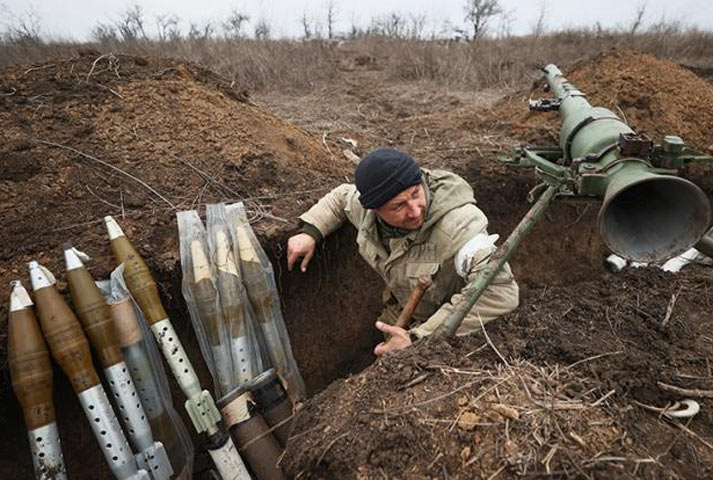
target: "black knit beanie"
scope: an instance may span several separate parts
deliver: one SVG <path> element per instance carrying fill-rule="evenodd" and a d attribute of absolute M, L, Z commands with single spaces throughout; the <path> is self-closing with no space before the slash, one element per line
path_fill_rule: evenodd
<path fill-rule="evenodd" d="M 392 148 L 379 148 L 370 153 L 360 161 L 355 172 L 355 182 L 360 195 L 360 202 L 364 208 L 369 209 L 378 208 L 407 188 L 421 183 L 421 171 L 417 163 L 407 154 Z"/>

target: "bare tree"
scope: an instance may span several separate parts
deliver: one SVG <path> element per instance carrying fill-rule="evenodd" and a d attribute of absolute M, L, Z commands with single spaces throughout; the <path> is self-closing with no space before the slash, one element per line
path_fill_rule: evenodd
<path fill-rule="evenodd" d="M 413 39 L 419 39 L 423 37 L 424 32 L 426 25 L 426 14 L 410 14 L 409 17 L 408 36 Z"/>
<path fill-rule="evenodd" d="M 302 28 L 303 32 L 303 38 L 308 39 L 312 38 L 313 33 L 312 28 L 312 23 L 308 17 L 305 10 L 300 18 L 300 24 Z"/>
<path fill-rule="evenodd" d="M 356 14 L 355 12 L 352 12 L 349 31 L 349 38 L 355 38 L 363 34 L 363 31 L 359 25 Z"/>
<path fill-rule="evenodd" d="M 339 13 L 335 0 L 327 0 L 326 5 L 327 19 L 326 17 L 328 39 L 334 38 L 334 34 L 335 24 L 337 20 Z"/>
<path fill-rule="evenodd" d="M 254 33 L 255 39 L 263 41 L 270 40 L 272 32 L 272 28 L 269 22 L 266 18 L 262 17 L 257 21 L 257 24 L 255 26 Z"/>
<path fill-rule="evenodd" d="M 160 14 L 156 16 L 156 23 L 159 41 L 163 42 L 175 40 L 180 37 L 179 22 L 179 17 L 174 14 Z"/>
<path fill-rule="evenodd" d="M 629 29 L 629 34 L 634 35 L 638 29 L 642 26 L 646 11 L 647 7 L 647 1 L 645 0 L 638 4 L 635 14 L 634 18 Z"/>
<path fill-rule="evenodd" d="M 504 11 L 499 15 L 499 19 L 497 31 L 497 38 L 508 38 L 512 36 L 512 25 L 514 21 L 513 12 L 512 10 L 508 11 Z"/>
<path fill-rule="evenodd" d="M 95 42 L 102 43 L 113 42 L 119 40 L 116 28 L 114 25 L 98 22 L 92 29 L 91 33 L 91 37 Z"/>
<path fill-rule="evenodd" d="M 503 9 L 500 5 L 498 0 L 467 0 L 464 9 L 466 14 L 464 19 L 471 24 L 473 33 L 470 41 L 475 41 L 483 37 L 486 33 L 489 22 L 495 17 L 503 13 Z"/>
<path fill-rule="evenodd" d="M 234 8 L 231 13 L 223 23 L 223 28 L 227 37 L 235 39 L 243 37 L 243 28 L 250 18 L 247 14 L 242 13 L 238 9 Z"/>
<path fill-rule="evenodd" d="M 2 27 L 0 34 L 0 39 L 11 43 L 34 44 L 42 44 L 41 36 L 40 17 L 34 7 L 31 7 L 21 15 L 16 15 L 4 4 L 0 4 L 0 18 L 5 19 L 0 21 L 0 27 Z"/>
<path fill-rule="evenodd" d="M 541 0 L 539 3 L 537 20 L 534 24 L 532 33 L 535 38 L 538 38 L 545 34 L 546 28 L 546 19 L 549 9 L 548 0 Z"/>
<path fill-rule="evenodd" d="M 125 10 L 116 23 L 116 27 L 123 41 L 136 41 L 142 39 L 146 41 L 147 37 L 144 27 L 143 10 L 141 6 L 137 4 L 133 4 Z"/>
<path fill-rule="evenodd" d="M 188 38 L 192 40 L 206 41 L 212 38 L 215 32 L 215 26 L 212 22 L 208 21 L 201 25 L 191 22 L 189 28 Z"/>

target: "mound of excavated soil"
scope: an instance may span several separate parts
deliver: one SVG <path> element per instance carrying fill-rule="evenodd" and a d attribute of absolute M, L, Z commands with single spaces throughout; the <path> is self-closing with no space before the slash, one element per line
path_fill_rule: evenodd
<path fill-rule="evenodd" d="M 301 478 L 494 478 L 517 478 L 521 475 L 611 478 L 708 478 L 713 472 L 713 452 L 708 441 L 713 434 L 713 400 L 700 398 L 701 412 L 688 426 L 692 434 L 641 406 L 662 407 L 683 397 L 664 391 L 658 382 L 689 388 L 710 389 L 713 385 L 709 361 L 713 351 L 713 338 L 707 335 L 713 323 L 709 317 L 713 271 L 694 267 L 687 275 L 675 276 L 655 270 L 636 270 L 570 286 L 527 290 L 518 311 L 486 327 L 488 338 L 478 335 L 448 341 L 430 340 L 382 359 L 357 376 L 336 383 L 310 400 L 300 413 L 283 463 L 291 475 Z"/>
<path fill-rule="evenodd" d="M 113 265 L 101 217 L 114 214 L 151 264 L 158 263 L 170 271 L 178 257 L 175 210 L 198 208 L 203 202 L 247 199 L 248 210 L 267 221 L 260 223 L 261 232 L 268 233 L 286 225 L 279 217 L 291 219 L 347 171 L 331 159 L 320 140 L 250 103 L 244 94 L 210 71 L 185 62 L 118 55 L 89 55 L 42 65 L 9 67 L 0 71 L 0 219 L 0 298 L 8 299 L 8 282 L 16 278 L 26 279 L 25 262 L 35 258 L 58 274 L 64 269 L 59 249 L 63 242 L 71 240 L 95 258 L 94 273 L 103 276 Z M 0 323 L 0 364 L 4 365 L 6 323 Z M 7 318 L 7 301 L 1 301 L 0 318 Z"/>
<path fill-rule="evenodd" d="M 607 108 L 624 118 L 634 130 L 648 133 L 655 141 L 659 141 L 666 135 L 679 135 L 688 143 L 703 149 L 713 143 L 713 85 L 689 70 L 670 61 L 659 59 L 649 54 L 627 51 L 616 51 L 579 62 L 563 74 L 588 96 L 590 104 Z M 512 95 L 493 111 L 499 119 L 512 127 L 514 133 L 541 144 L 545 135 L 549 135 L 553 141 L 558 138 L 558 130 L 561 121 L 556 113 L 528 112 L 527 99 L 546 98 L 551 95 L 544 90 L 544 81 L 537 81 L 531 91 Z"/>

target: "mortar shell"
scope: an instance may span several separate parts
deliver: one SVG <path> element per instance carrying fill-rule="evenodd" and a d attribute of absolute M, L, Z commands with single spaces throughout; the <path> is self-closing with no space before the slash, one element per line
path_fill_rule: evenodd
<path fill-rule="evenodd" d="M 66 474 L 55 417 L 55 413 L 52 396 L 53 379 L 49 354 L 39 326 L 33 312 L 32 303 L 26 291 L 20 282 L 16 281 L 11 284 L 13 288 L 11 296 L 8 331 L 8 358 L 13 388 L 23 411 L 36 479 L 41 480 L 66 480 Z"/>
<path fill-rule="evenodd" d="M 9 314 L 8 337 L 8 358 L 13 388 L 23 410 L 27 429 L 32 430 L 49 424 L 55 421 L 55 413 L 52 398 L 53 379 L 49 353 L 33 311 L 31 303 L 23 305 L 13 298 Z M 18 281 L 14 286 L 11 296 L 17 297 L 23 293 L 29 302 L 29 298 L 21 285 Z"/>
<path fill-rule="evenodd" d="M 281 480 L 286 478 L 282 469 L 277 465 L 283 450 L 264 419 L 247 398 L 249 394 L 239 388 L 222 399 L 219 406 L 239 453 L 245 460 L 258 480 Z"/>
<path fill-rule="evenodd" d="M 108 304 L 96 285 L 87 268 L 83 265 L 70 246 L 65 246 L 65 257 L 68 269 L 66 273 L 71 297 L 81 324 L 87 334 L 92 345 L 96 351 L 101 366 L 105 369 L 123 361 L 123 356 L 120 350 Z"/>
<path fill-rule="evenodd" d="M 124 264 L 124 279 L 130 291 L 144 313 L 148 322 L 151 325 L 168 317 L 161 302 L 156 283 L 148 267 L 116 222 L 112 217 L 106 216 L 105 220 L 111 241 L 111 246 L 116 262 Z"/>
<path fill-rule="evenodd" d="M 251 478 L 247 469 L 235 446 L 231 436 L 227 432 L 217 431 L 209 436 L 207 444 L 208 452 L 221 477 L 221 478 L 235 480 L 250 480 Z"/>
<path fill-rule="evenodd" d="M 76 317 L 56 288 L 36 262 L 30 262 L 30 269 L 39 320 L 42 331 L 51 351 L 52 355 L 70 380 L 74 391 L 78 394 L 99 384 L 99 379 L 92 363 L 88 342 Z"/>
<path fill-rule="evenodd" d="M 137 344 L 143 339 L 143 334 L 137 318 L 130 298 L 127 297 L 110 305 L 110 314 L 114 324 L 114 327 L 120 347 L 123 348 Z"/>
<path fill-rule="evenodd" d="M 220 332 L 220 325 L 221 323 L 220 312 L 218 308 L 218 298 L 217 291 L 213 283 L 210 279 L 204 279 L 190 285 L 195 302 L 196 310 L 205 329 L 208 340 L 211 345 L 219 345 L 221 341 Z"/>

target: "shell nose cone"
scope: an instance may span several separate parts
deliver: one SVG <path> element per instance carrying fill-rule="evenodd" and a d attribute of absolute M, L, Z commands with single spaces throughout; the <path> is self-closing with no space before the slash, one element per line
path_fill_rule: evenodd
<path fill-rule="evenodd" d="M 67 271 L 74 269 L 81 268 L 84 266 L 82 260 L 78 254 L 76 249 L 70 244 L 66 243 L 64 246 L 64 255 L 66 267 Z"/>
<path fill-rule="evenodd" d="M 113 240 L 121 236 L 124 236 L 124 232 L 112 216 L 105 216 L 104 220 L 110 240 Z"/>
<path fill-rule="evenodd" d="M 54 276 L 47 269 L 43 267 L 36 261 L 30 261 L 28 264 L 32 287 L 34 291 L 50 286 L 55 283 Z"/>
<path fill-rule="evenodd" d="M 21 280 L 16 280 L 9 283 L 12 289 L 10 297 L 10 311 L 16 311 L 24 309 L 34 305 L 27 291 L 22 284 Z"/>

